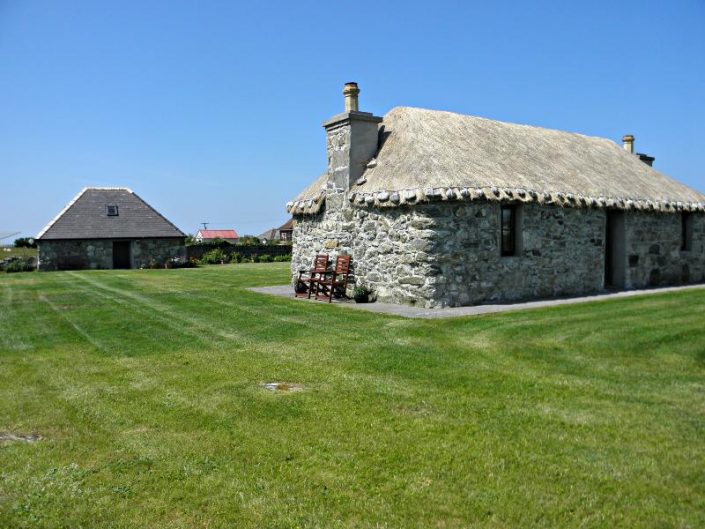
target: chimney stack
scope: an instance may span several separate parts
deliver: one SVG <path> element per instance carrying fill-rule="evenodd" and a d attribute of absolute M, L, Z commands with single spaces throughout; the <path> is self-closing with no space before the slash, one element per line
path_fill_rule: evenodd
<path fill-rule="evenodd" d="M 345 112 L 359 112 L 358 97 L 360 91 L 356 82 L 349 82 L 344 85 L 343 92 L 345 103 Z"/>
<path fill-rule="evenodd" d="M 623 146 L 625 150 L 631 154 L 634 154 L 634 136 L 630 134 L 628 135 L 624 135 L 623 138 Z"/>
<path fill-rule="evenodd" d="M 363 174 L 369 161 L 374 157 L 378 149 L 379 128 L 382 118 L 375 116 L 371 113 L 359 111 L 358 102 L 359 89 L 357 83 L 349 82 L 344 85 L 343 92 L 345 100 L 345 111 L 327 120 L 323 124 L 326 131 L 326 144 L 328 164 L 328 178 L 327 189 L 336 192 L 347 191 Z"/>
<path fill-rule="evenodd" d="M 623 136 L 623 146 L 625 150 L 631 154 L 635 154 L 642 162 L 652 167 L 655 158 L 643 153 L 639 153 L 635 152 L 634 147 L 635 139 L 633 135 L 629 134 Z"/>

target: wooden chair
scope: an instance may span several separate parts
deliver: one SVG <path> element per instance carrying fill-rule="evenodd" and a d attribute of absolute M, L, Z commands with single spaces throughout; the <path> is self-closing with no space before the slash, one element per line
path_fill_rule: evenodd
<path fill-rule="evenodd" d="M 314 297 L 318 300 L 327 300 L 331 303 L 334 295 L 337 293 L 344 298 L 347 287 L 350 273 L 351 256 L 338 256 L 333 270 L 326 273 L 323 279 L 319 279 L 315 283 L 316 292 Z"/>
<path fill-rule="evenodd" d="M 328 270 L 329 259 L 327 254 L 319 254 L 315 256 L 313 267 L 309 270 L 300 270 L 296 283 L 295 292 L 295 297 L 307 297 L 310 299 L 314 284 L 317 281 L 325 278 L 325 275 Z M 303 276 L 308 273 L 308 277 Z"/>

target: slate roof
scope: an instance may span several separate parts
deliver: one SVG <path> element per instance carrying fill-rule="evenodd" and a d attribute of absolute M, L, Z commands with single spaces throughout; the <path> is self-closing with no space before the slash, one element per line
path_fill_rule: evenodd
<path fill-rule="evenodd" d="M 391 207 L 435 200 L 483 200 L 535 202 L 573 207 L 602 207 L 667 211 L 705 211 L 705 196 L 659 172 L 608 139 L 439 111 L 398 106 L 386 114 L 381 125 L 384 129 L 385 140 L 359 180 L 349 189 L 348 198 L 355 206 Z M 324 203 L 327 175 L 323 174 L 286 207 L 293 214 L 316 214 Z"/>
<path fill-rule="evenodd" d="M 294 226 L 294 219 L 292 218 L 286 222 L 277 229 L 280 231 L 289 231 L 293 230 Z"/>
<path fill-rule="evenodd" d="M 256 237 L 261 240 L 263 239 L 266 240 L 278 240 L 279 238 L 279 230 L 274 228 L 267 230 Z"/>
<path fill-rule="evenodd" d="M 259 239 L 272 240 L 281 240 L 281 231 L 292 231 L 294 226 L 294 220 L 295 219 L 291 218 L 278 228 L 274 228 L 267 230 L 259 235 L 258 236 Z"/>
<path fill-rule="evenodd" d="M 130 189 L 126 188 L 84 188 L 37 236 L 38 240 L 76 239 L 153 238 L 185 237 L 185 234 Z M 117 215 L 108 215 L 108 205 L 117 206 Z"/>

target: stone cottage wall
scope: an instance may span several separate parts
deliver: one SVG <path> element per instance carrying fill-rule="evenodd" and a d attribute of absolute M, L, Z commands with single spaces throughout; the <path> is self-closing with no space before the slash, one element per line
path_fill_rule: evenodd
<path fill-rule="evenodd" d="M 38 266 L 39 270 L 44 271 L 76 269 L 113 269 L 113 239 L 87 239 L 85 240 L 38 240 L 38 251 L 39 255 Z M 172 257 L 185 257 L 185 251 L 184 240 L 179 238 L 156 238 L 152 239 L 138 239 L 131 241 L 131 250 L 132 268 L 148 267 L 152 262 L 157 266 L 161 266 Z"/>
<path fill-rule="evenodd" d="M 605 214 L 604 210 L 564 208 L 527 203 L 519 206 L 520 240 L 516 256 L 500 256 L 500 205 L 496 203 L 461 203 L 430 206 L 435 221 L 437 237 L 433 250 L 437 260 L 437 288 L 435 300 L 438 305 L 455 306 L 493 302 L 502 302 L 592 293 L 602 289 L 604 277 L 604 246 Z"/>
<path fill-rule="evenodd" d="M 604 289 L 606 211 L 602 209 L 584 209 L 528 204 L 520 205 L 521 242 L 516 256 L 502 257 L 500 250 L 500 204 L 487 202 L 420 204 L 416 206 L 380 209 L 351 207 L 342 193 L 327 196 L 325 210 L 315 216 L 299 215 L 295 230 L 291 272 L 310 268 L 316 253 L 327 253 L 333 258 L 340 254 L 352 255 L 357 279 L 375 290 L 380 300 L 431 307 L 480 304 L 596 293 Z M 625 258 L 628 262 L 624 286 L 629 288 L 703 281 L 705 270 L 705 220 L 701 214 L 694 221 L 692 252 L 680 253 L 680 214 L 625 212 Z"/>
<path fill-rule="evenodd" d="M 681 252 L 681 213 L 661 213 L 627 212 L 625 216 L 626 261 L 625 265 L 626 271 L 625 284 L 626 288 L 640 288 L 705 282 L 705 214 L 693 214 L 692 250 L 685 252 Z"/>
<path fill-rule="evenodd" d="M 170 259 L 176 257 L 183 259 L 186 257 L 185 239 L 173 238 L 148 238 L 146 239 L 137 239 L 132 241 L 131 250 L 132 268 L 147 268 L 151 266 L 161 267 Z"/>
<path fill-rule="evenodd" d="M 352 255 L 357 279 L 371 287 L 382 301 L 427 306 L 456 306 L 594 292 L 602 287 L 604 271 L 603 253 L 605 213 L 599 210 L 567 209 L 534 205 L 522 205 L 523 242 L 521 254 L 515 257 L 501 257 L 499 246 L 500 205 L 493 203 L 421 204 L 416 206 L 384 209 L 365 209 L 348 206 L 341 195 L 334 203 L 328 197 L 325 211 L 313 217 L 299 216 L 294 233 L 293 271 L 310 268 L 315 253 Z"/>
<path fill-rule="evenodd" d="M 352 255 L 355 278 L 373 289 L 381 300 L 403 303 L 432 303 L 434 287 L 433 272 L 429 255 L 434 234 L 428 227 L 434 222 L 423 208 L 396 208 L 381 210 L 356 208 L 349 205 L 342 194 L 328 194 L 324 211 L 314 216 L 298 216 L 294 232 L 294 243 L 292 257 L 292 273 L 295 278 L 301 269 L 309 270 L 316 253 L 327 253 L 333 261 L 337 255 Z"/>
<path fill-rule="evenodd" d="M 76 269 L 107 269 L 112 268 L 112 240 L 98 239 L 89 240 L 38 240 L 38 270 L 45 271 Z"/>

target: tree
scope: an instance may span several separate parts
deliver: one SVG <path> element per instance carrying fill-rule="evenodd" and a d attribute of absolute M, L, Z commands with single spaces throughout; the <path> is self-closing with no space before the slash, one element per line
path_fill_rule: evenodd
<path fill-rule="evenodd" d="M 24 238 L 19 238 L 14 241 L 14 246 L 17 248 L 36 248 L 38 243 L 32 238 L 22 237 Z"/>
<path fill-rule="evenodd" d="M 251 235 L 243 235 L 238 241 L 239 244 L 244 245 L 250 246 L 251 245 L 258 245 L 260 244 L 260 240 L 256 237 Z"/>

